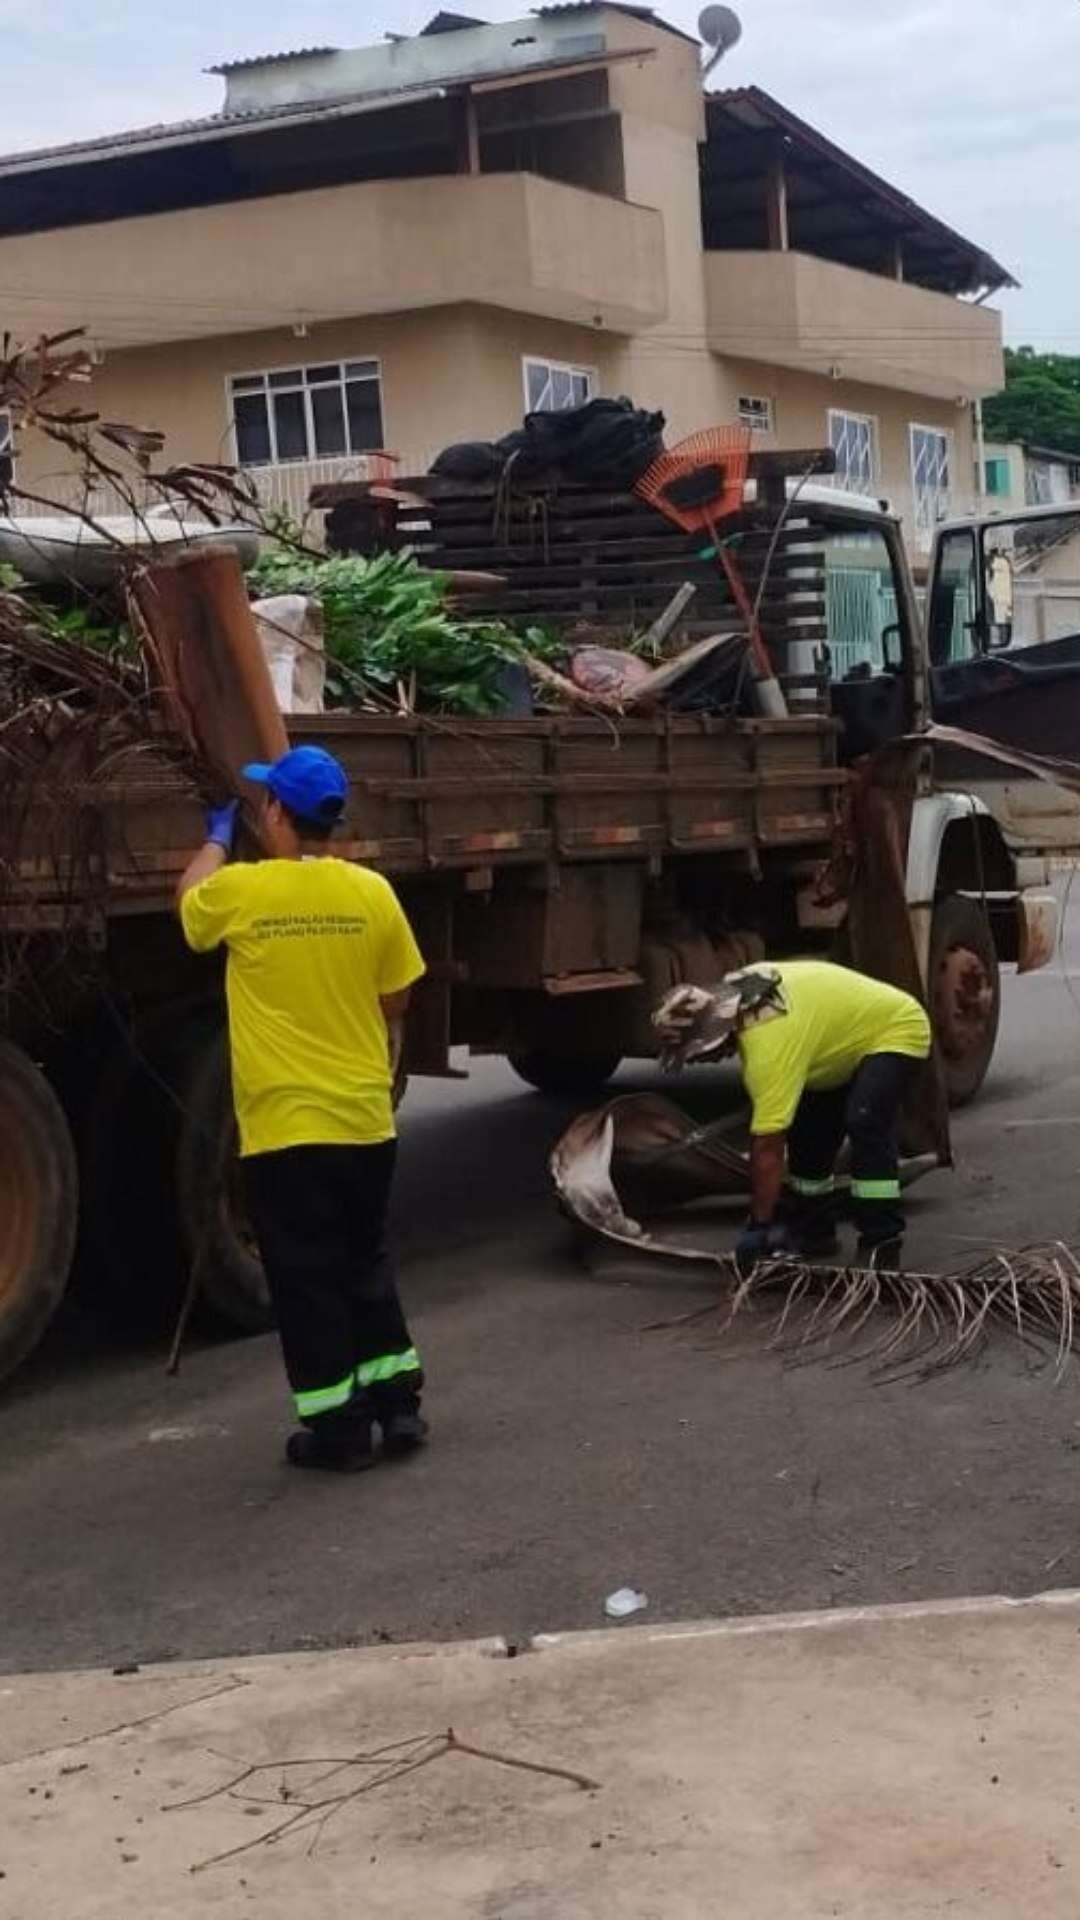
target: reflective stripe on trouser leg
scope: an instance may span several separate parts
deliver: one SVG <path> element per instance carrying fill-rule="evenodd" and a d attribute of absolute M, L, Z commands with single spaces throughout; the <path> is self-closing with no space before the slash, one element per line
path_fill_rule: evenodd
<path fill-rule="evenodd" d="M 902 1240 L 907 1225 L 900 1182 L 895 1177 L 878 1179 L 858 1178 L 852 1180 L 852 1212 L 858 1231 L 861 1245 L 865 1248 L 881 1247 Z"/>
<path fill-rule="evenodd" d="M 792 1192 L 802 1198 L 812 1199 L 831 1196 L 835 1191 L 835 1179 L 832 1175 L 824 1178 L 806 1178 L 796 1175 L 789 1175 L 788 1185 Z"/>
<path fill-rule="evenodd" d="M 361 1363 L 356 1369 L 355 1380 L 357 1387 L 364 1390 L 393 1381 L 404 1374 L 421 1372 L 420 1356 L 414 1346 L 398 1353 L 381 1356 Z"/>
<path fill-rule="evenodd" d="M 298 1391 L 293 1395 L 298 1417 L 304 1421 L 346 1407 L 354 1395 L 354 1376 L 350 1376 L 344 1380 L 332 1386 L 314 1390 Z"/>

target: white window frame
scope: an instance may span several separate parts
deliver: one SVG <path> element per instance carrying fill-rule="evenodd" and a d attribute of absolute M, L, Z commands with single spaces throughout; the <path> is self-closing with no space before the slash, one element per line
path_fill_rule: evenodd
<path fill-rule="evenodd" d="M 850 409 L 837 407 L 827 409 L 827 444 L 839 456 L 843 448 L 838 439 L 852 428 L 865 443 L 867 458 L 863 474 L 849 463 L 841 471 L 839 464 L 832 482 L 836 489 L 876 499 L 881 492 L 881 471 L 879 422 L 877 417 Z"/>
<path fill-rule="evenodd" d="M 598 385 L 598 372 L 595 367 L 563 362 L 540 355 L 525 355 L 522 359 L 522 380 L 525 412 L 570 410 L 573 406 L 586 403 L 596 396 Z M 549 385 L 552 374 L 561 373 L 585 382 L 584 402 L 571 399 L 567 408 L 548 408 L 534 405 L 530 397 L 530 369 L 540 369 L 546 372 Z"/>
<path fill-rule="evenodd" d="M 919 551 L 930 551 L 939 525 L 950 516 L 955 460 L 955 436 L 951 429 L 939 425 L 912 421 L 909 425 L 909 444 L 915 542 Z M 941 442 L 944 449 L 943 467 L 938 469 L 938 485 L 920 485 L 917 439 L 919 435 Z M 944 484 L 940 484 L 943 470 Z"/>
<path fill-rule="evenodd" d="M 309 359 L 303 362 L 291 361 L 275 366 L 230 372 L 226 377 L 225 386 L 231 445 L 236 462 L 253 471 L 280 466 L 299 466 L 325 460 L 354 458 L 365 452 L 380 450 L 369 447 L 354 448 L 350 445 L 342 453 L 321 454 L 316 447 L 312 393 L 336 386 L 341 394 L 346 435 L 349 439 L 349 425 L 345 391 L 349 383 L 345 369 L 353 365 L 374 368 L 373 374 L 355 377 L 357 385 L 363 379 L 377 384 L 384 446 L 385 442 L 385 411 L 382 360 L 377 356 L 352 354 L 334 359 Z M 271 451 L 268 461 L 246 462 L 241 461 L 235 414 L 235 398 L 261 392 L 265 398 Z M 300 392 L 304 397 L 304 417 L 308 451 L 301 455 L 280 455 L 277 448 L 276 426 L 271 401 L 273 392 Z M 305 377 L 310 368 L 336 365 L 339 376 L 338 380 L 310 384 Z M 270 377 L 292 372 L 299 376 L 293 386 L 273 388 Z M 262 388 L 248 387 L 238 392 L 237 382 L 263 381 Z"/>
<path fill-rule="evenodd" d="M 753 433 L 770 434 L 775 430 L 775 406 L 771 396 L 755 395 L 741 395 L 737 401 L 737 416 L 739 423 L 750 428 Z"/>

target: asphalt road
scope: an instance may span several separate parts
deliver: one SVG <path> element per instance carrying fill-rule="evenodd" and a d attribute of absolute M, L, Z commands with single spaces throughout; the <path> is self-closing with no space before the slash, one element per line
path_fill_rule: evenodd
<path fill-rule="evenodd" d="M 922 1386 L 876 1386 L 861 1367 L 785 1367 L 754 1335 L 720 1348 L 699 1332 L 647 1332 L 648 1323 L 705 1303 L 707 1281 L 606 1263 L 585 1272 L 548 1194 L 544 1156 L 567 1111 L 520 1089 L 505 1066 L 486 1064 L 465 1084 L 415 1087 L 403 1115 L 403 1167 L 398 1199 L 405 1295 L 429 1369 L 433 1444 L 421 1458 L 347 1481 L 297 1475 L 279 1463 L 288 1412 L 274 1339 L 192 1349 L 178 1380 L 165 1379 L 159 1352 L 119 1353 L 101 1346 L 72 1313 L 0 1402 L 0 1667 L 13 1670 L 502 1632 L 512 1637 L 601 1622 L 604 1595 L 627 1583 L 647 1592 L 653 1617 L 671 1618 L 1080 1585 L 1080 1371 L 1063 1383 L 1004 1338 L 982 1363 Z M 988 1244 L 1080 1237 L 1080 983 L 1058 970 L 1007 985 L 1003 1040 L 987 1092 L 956 1124 L 959 1167 L 917 1189 L 910 1260 L 953 1266 Z M 1080 921 L 1073 915 L 1068 964 L 1080 965 Z M 730 1076 L 713 1073 L 717 1102 L 732 1098 Z M 629 1073 L 626 1086 L 655 1085 L 655 1076 Z"/>

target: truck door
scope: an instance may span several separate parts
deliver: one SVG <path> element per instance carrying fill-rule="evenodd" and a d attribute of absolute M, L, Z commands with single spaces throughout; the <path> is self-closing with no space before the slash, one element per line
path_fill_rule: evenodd
<path fill-rule="evenodd" d="M 944 529 L 936 542 L 926 623 L 931 717 L 940 724 L 962 728 L 1031 753 L 1080 760 L 1080 510 L 1051 509 Z M 1015 849 L 1073 854 L 1080 850 L 1080 797 L 984 759 L 947 750 L 935 754 L 938 781 L 979 793 Z"/>
<path fill-rule="evenodd" d="M 883 518 L 859 520 L 851 514 L 830 524 L 824 517 L 818 535 L 823 550 L 826 636 L 824 662 L 828 672 L 830 709 L 841 724 L 840 752 L 844 761 L 851 761 L 910 731 L 916 721 L 918 648 L 915 643 L 915 612 L 894 524 Z"/>

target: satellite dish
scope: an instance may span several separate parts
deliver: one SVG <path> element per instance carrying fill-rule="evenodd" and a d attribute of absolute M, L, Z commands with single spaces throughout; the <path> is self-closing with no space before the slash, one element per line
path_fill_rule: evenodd
<path fill-rule="evenodd" d="M 742 23 L 737 13 L 729 6 L 716 4 L 706 5 L 699 17 L 698 30 L 700 38 L 710 52 L 704 67 L 704 74 L 708 74 L 717 63 L 740 41 L 742 34 Z"/>

